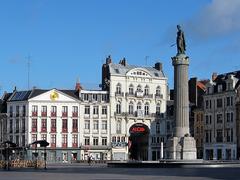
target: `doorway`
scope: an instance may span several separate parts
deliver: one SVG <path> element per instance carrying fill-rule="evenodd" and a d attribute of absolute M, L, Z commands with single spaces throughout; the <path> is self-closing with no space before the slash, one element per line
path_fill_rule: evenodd
<path fill-rule="evenodd" d="M 145 125 L 141 123 L 137 123 L 132 126 L 131 127 L 129 131 L 130 132 L 129 143 L 129 158 L 133 160 L 140 160 L 144 161 L 148 160 L 148 150 L 149 132 L 149 128 Z"/>

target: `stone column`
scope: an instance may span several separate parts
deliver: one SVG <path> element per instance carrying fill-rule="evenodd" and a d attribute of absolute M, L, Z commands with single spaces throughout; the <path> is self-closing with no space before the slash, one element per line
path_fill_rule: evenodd
<path fill-rule="evenodd" d="M 189 133 L 189 105 L 188 84 L 188 73 L 189 59 L 186 55 L 182 54 L 179 55 L 172 58 L 172 63 L 174 67 L 174 104 L 175 112 L 174 116 L 176 121 L 176 125 L 174 135 L 176 137 L 182 137 Z"/>

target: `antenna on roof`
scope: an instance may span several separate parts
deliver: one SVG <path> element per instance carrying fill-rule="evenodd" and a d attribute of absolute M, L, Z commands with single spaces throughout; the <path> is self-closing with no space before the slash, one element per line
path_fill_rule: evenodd
<path fill-rule="evenodd" d="M 149 56 L 145 56 L 145 64 L 147 67 Z"/>

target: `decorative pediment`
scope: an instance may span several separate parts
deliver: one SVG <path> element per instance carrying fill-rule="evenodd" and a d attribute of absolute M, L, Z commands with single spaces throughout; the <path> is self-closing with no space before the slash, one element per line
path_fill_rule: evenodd
<path fill-rule="evenodd" d="M 132 69 L 127 72 L 126 75 L 129 76 L 144 77 L 151 77 L 150 73 L 144 69 L 140 68 L 134 68 L 136 69 Z"/>
<path fill-rule="evenodd" d="M 29 99 L 29 101 L 45 101 L 58 102 L 58 101 L 62 102 L 66 101 L 64 102 L 73 102 L 78 100 L 73 97 L 67 94 L 66 94 L 63 92 L 56 89 L 51 89 L 53 90 L 50 90 L 46 92 Z"/>

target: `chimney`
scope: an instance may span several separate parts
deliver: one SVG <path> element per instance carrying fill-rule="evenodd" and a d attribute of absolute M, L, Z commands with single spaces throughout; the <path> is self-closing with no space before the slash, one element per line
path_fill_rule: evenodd
<path fill-rule="evenodd" d="M 217 77 L 218 76 L 216 72 L 215 72 L 213 73 L 212 74 L 212 81 L 214 81 Z"/>
<path fill-rule="evenodd" d="M 13 92 L 16 92 L 17 91 L 17 87 L 15 85 L 14 88 Z"/>
<path fill-rule="evenodd" d="M 75 90 L 78 91 L 82 90 L 82 89 L 79 78 L 77 78 L 77 81 L 75 86 Z"/>
<path fill-rule="evenodd" d="M 122 63 L 123 66 L 126 66 L 126 60 L 127 59 L 123 58 Z"/>
<path fill-rule="evenodd" d="M 159 71 L 162 71 L 162 63 L 158 62 L 156 64 L 155 62 L 155 67 L 154 68 Z"/>
<path fill-rule="evenodd" d="M 106 64 L 108 64 L 112 63 L 112 60 L 110 54 L 106 59 Z"/>

